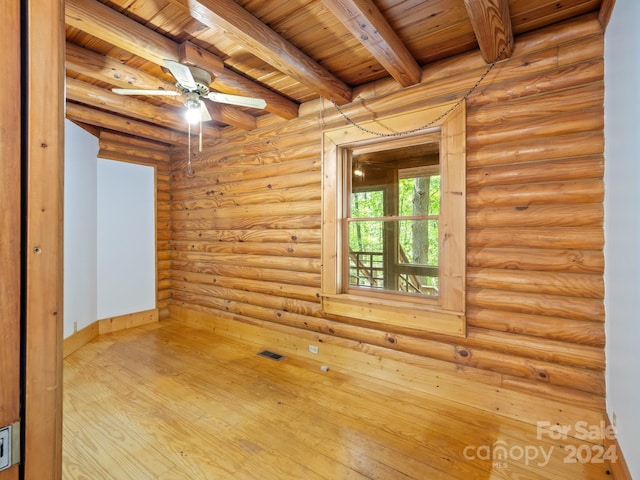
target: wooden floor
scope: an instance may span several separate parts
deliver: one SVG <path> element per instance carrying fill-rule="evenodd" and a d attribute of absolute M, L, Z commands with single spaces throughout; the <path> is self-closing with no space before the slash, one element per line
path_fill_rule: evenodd
<path fill-rule="evenodd" d="M 279 362 L 256 356 L 257 347 L 179 324 L 172 320 L 102 336 L 65 359 L 63 478 L 98 480 L 189 479 L 280 480 L 413 479 L 417 480 L 460 479 L 610 479 L 608 463 L 567 463 L 573 450 L 589 448 L 576 440 L 553 442 L 546 436 L 537 439 L 535 427 L 421 394 L 393 389 L 377 381 L 360 380 L 334 370 L 322 372 L 318 363 L 293 357 Z M 488 459 L 503 446 L 508 458 Z"/>

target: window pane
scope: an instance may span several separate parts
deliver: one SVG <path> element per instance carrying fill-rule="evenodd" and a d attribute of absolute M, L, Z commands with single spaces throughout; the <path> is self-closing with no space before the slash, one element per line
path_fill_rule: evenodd
<path fill-rule="evenodd" d="M 400 178 L 398 191 L 399 201 L 399 216 L 433 215 L 439 215 L 440 209 L 440 178 L 439 174 L 423 176 Z"/>
<path fill-rule="evenodd" d="M 405 221 L 399 221 L 399 239 L 400 241 L 398 262 L 408 264 L 438 266 L 438 220 L 407 220 Z"/>
<path fill-rule="evenodd" d="M 363 220 L 348 222 L 349 244 L 349 287 L 384 289 L 382 290 L 422 295 L 438 295 L 438 220 L 404 220 L 370 221 Z"/>
<path fill-rule="evenodd" d="M 383 222 L 379 221 L 359 221 L 357 222 L 350 222 L 349 227 L 349 247 L 352 252 L 383 252 Z"/>
<path fill-rule="evenodd" d="M 384 196 L 383 191 L 379 190 L 369 191 L 353 192 L 351 196 L 351 211 L 349 216 L 353 218 L 359 218 L 382 217 L 384 214 Z"/>

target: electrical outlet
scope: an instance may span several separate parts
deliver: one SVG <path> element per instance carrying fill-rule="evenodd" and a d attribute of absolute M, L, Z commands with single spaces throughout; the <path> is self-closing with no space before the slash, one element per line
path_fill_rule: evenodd
<path fill-rule="evenodd" d="M 78 329 L 77 321 L 74 321 L 73 324 L 73 333 L 77 333 Z"/>
<path fill-rule="evenodd" d="M 8 468 L 11 464 L 11 441 L 12 437 L 11 432 L 11 426 L 7 426 L 0 429 L 0 471 Z"/>
<path fill-rule="evenodd" d="M 617 435 L 618 431 L 617 426 L 617 416 L 615 412 L 613 412 L 612 417 L 612 427 L 614 435 Z"/>
<path fill-rule="evenodd" d="M 319 352 L 319 347 L 315 345 L 309 345 L 308 348 L 309 352 L 317 355 Z"/>

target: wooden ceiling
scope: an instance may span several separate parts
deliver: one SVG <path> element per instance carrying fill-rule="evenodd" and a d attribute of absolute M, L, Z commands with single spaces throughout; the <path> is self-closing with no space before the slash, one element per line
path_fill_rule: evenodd
<path fill-rule="evenodd" d="M 322 97 L 340 104 L 350 103 L 356 88 L 389 75 L 404 87 L 421 82 L 423 67 L 451 56 L 476 49 L 486 62 L 509 57 L 520 35 L 583 14 L 612 8 L 613 0 L 112 0 L 66 0 L 66 32 L 67 118 L 81 124 L 180 145 L 187 142 L 183 97 L 122 96 L 112 93 L 111 88 L 174 89 L 175 80 L 162 66 L 164 58 L 203 68 L 213 74 L 212 91 L 264 98 L 268 104 L 263 111 L 205 101 L 213 120 L 204 125 L 204 135 L 219 138 L 227 128 L 254 129 L 260 116 L 269 115 L 285 120 L 295 118 L 302 103 Z"/>

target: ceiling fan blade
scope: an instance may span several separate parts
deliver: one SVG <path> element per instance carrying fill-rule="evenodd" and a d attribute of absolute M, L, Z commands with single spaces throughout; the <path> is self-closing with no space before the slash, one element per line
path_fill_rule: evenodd
<path fill-rule="evenodd" d="M 200 104 L 201 121 L 204 122 L 212 120 L 212 119 L 208 110 L 204 102 L 201 101 Z"/>
<path fill-rule="evenodd" d="M 228 104 L 248 107 L 262 109 L 266 106 L 266 101 L 263 99 L 248 97 L 226 94 L 214 92 L 210 92 L 210 93 L 204 97 L 216 102 Z"/>
<path fill-rule="evenodd" d="M 122 95 L 149 95 L 172 96 L 177 96 L 181 95 L 180 93 L 175 91 L 169 90 L 155 90 L 133 89 L 113 88 L 111 92 Z"/>
<path fill-rule="evenodd" d="M 185 88 L 189 90 L 195 90 L 197 86 L 196 82 L 188 66 L 182 64 L 174 61 L 165 59 L 163 61 L 165 65 L 169 70 L 179 84 Z"/>

